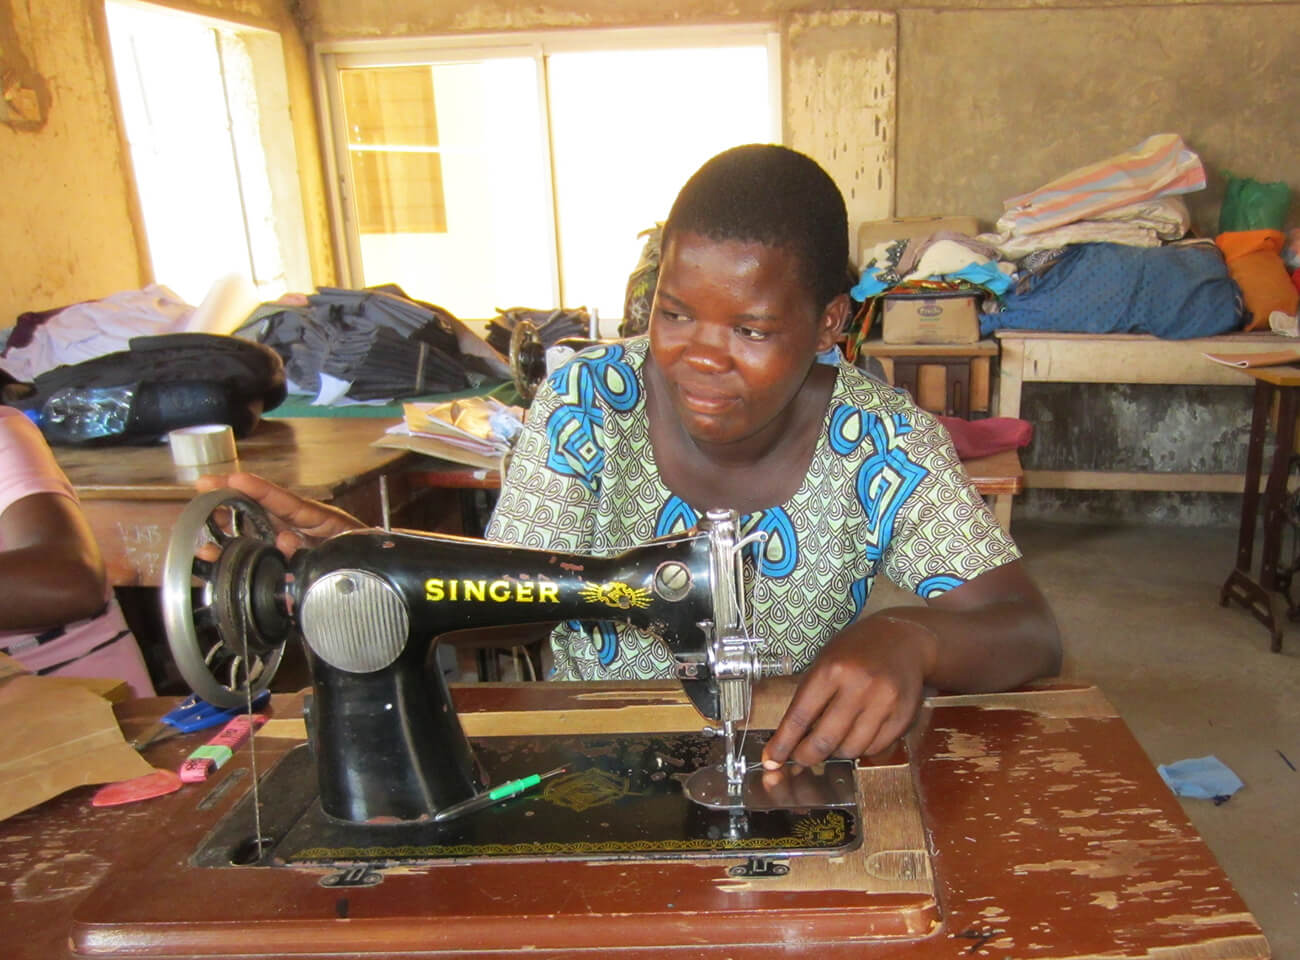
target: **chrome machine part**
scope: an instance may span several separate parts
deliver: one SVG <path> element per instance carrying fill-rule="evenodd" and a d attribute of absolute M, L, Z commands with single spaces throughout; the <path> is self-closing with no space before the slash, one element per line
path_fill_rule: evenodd
<path fill-rule="evenodd" d="M 757 811 L 812 807 L 854 807 L 857 803 L 853 761 L 838 760 L 826 762 L 818 768 L 796 768 L 788 763 L 772 777 L 757 763 L 746 766 L 741 772 L 742 787 L 739 791 L 733 789 L 726 775 L 716 767 L 701 768 L 688 777 L 683 784 L 684 793 L 694 802 L 712 809 Z"/>
<path fill-rule="evenodd" d="M 304 640 L 316 654 L 332 666 L 351 673 L 371 673 L 383 669 L 393 663 L 406 647 L 410 631 L 410 618 L 406 604 L 399 592 L 386 580 L 376 574 L 362 570 L 343 570 L 330 573 L 313 582 L 303 597 L 300 606 L 300 621 Z"/>
<path fill-rule="evenodd" d="M 724 740 L 724 771 L 728 792 L 737 803 L 744 791 L 745 763 L 736 734 L 736 723 L 748 720 L 752 704 L 753 684 L 764 676 L 790 674 L 789 660 L 768 662 L 760 660 L 759 649 L 763 640 L 749 635 L 744 593 L 743 548 L 763 535 L 757 534 L 741 539 L 739 517 L 735 510 L 716 509 L 708 511 L 703 525 L 707 530 L 710 546 L 710 580 L 714 618 L 707 650 L 708 671 L 717 689 L 721 730 Z"/>
<path fill-rule="evenodd" d="M 162 584 L 162 607 L 168 644 L 181 675 L 200 698 L 222 707 L 242 706 L 270 685 L 293 629 L 287 608 L 286 561 L 275 547 L 275 531 L 263 507 L 231 490 L 217 490 L 200 495 L 187 505 L 174 527 L 164 561 Z"/>

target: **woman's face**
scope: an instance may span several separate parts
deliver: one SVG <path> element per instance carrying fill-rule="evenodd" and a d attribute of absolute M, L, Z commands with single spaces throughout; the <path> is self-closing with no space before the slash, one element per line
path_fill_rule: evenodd
<path fill-rule="evenodd" d="M 688 434 L 700 443 L 733 444 L 782 429 L 781 416 L 801 388 L 818 353 L 833 344 L 847 304 L 841 296 L 822 312 L 805 284 L 799 259 L 786 249 L 755 242 L 713 240 L 694 233 L 672 233 L 663 251 L 649 330 L 653 360 L 667 386 L 674 409 Z"/>

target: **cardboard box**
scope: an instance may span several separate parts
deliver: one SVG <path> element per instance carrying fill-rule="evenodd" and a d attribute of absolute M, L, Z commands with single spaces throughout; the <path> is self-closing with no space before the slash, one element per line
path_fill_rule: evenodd
<path fill-rule="evenodd" d="M 970 293 L 886 294 L 882 299 L 882 338 L 884 342 L 897 344 L 918 343 L 946 343 L 950 344 L 973 343 L 979 341 L 979 328 L 978 295 Z"/>
<path fill-rule="evenodd" d="M 861 259 L 863 252 L 881 243 L 901 239 L 923 238 L 942 230 L 949 230 L 973 236 L 980 232 L 976 218 L 967 216 L 932 216 L 925 217 L 897 218 L 864 222 L 859 225 L 857 241 L 857 258 Z"/>

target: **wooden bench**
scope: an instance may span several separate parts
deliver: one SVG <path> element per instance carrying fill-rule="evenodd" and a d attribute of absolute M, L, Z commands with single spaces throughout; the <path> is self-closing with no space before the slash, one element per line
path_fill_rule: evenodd
<path fill-rule="evenodd" d="M 995 514 L 998 502 L 1003 501 L 1007 504 L 1008 514 L 1006 518 L 998 516 L 1004 527 L 1009 530 L 1009 506 L 1012 497 L 1022 492 L 1024 485 L 1024 475 L 1018 451 L 1010 450 L 984 457 L 964 460 L 963 464 L 977 490 L 984 496 L 994 498 Z"/>
<path fill-rule="evenodd" d="M 1087 334 L 1007 330 L 995 334 L 1000 344 L 998 416 L 1020 417 L 1022 384 L 1034 382 L 1119 383 L 1246 386 L 1247 381 L 1238 370 L 1206 360 L 1204 353 L 1259 353 L 1291 348 L 1300 350 L 1300 342 L 1265 331 L 1186 340 L 1169 340 L 1146 335 L 1116 334 Z M 1244 474 L 1030 469 L 1024 471 L 1023 484 L 1026 488 L 1089 490 L 1138 490 L 1242 493 L 1244 486 Z M 1005 524 L 1010 524 L 1011 496 L 996 496 L 995 511 Z"/>

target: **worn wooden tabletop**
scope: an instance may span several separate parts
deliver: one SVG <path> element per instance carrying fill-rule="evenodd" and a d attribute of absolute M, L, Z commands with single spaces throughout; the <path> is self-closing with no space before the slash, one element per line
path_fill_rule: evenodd
<path fill-rule="evenodd" d="M 934 698 L 928 702 L 904 750 L 858 770 L 864 781 L 889 784 L 889 797 L 875 799 L 867 843 L 898 843 L 848 868 L 849 857 L 792 857 L 788 875 L 737 880 L 728 872 L 735 860 L 461 862 L 383 870 L 374 886 L 326 887 L 322 869 L 190 867 L 190 854 L 248 784 L 249 751 L 241 751 L 210 783 L 119 809 L 90 807 L 91 788 L 76 790 L 0 824 L 0 909 L 8 957 L 111 956 L 499 956 L 498 950 L 527 948 L 534 957 L 572 956 L 675 957 L 1092 957 L 1263 958 L 1269 948 L 1253 918 L 1120 718 L 1096 688 L 1057 685 L 1012 694 Z M 456 689 L 456 701 L 471 737 L 527 732 L 694 729 L 700 722 L 678 687 L 671 683 L 474 685 Z M 296 702 L 277 698 L 271 736 L 257 738 L 260 770 L 294 745 Z M 754 725 L 771 725 L 789 694 L 787 683 L 761 690 Z M 903 810 L 914 794 L 920 819 L 892 841 L 880 841 L 891 806 Z M 150 749 L 159 766 L 175 763 L 204 737 L 197 734 Z M 120 709 L 128 734 L 166 705 L 155 700 Z"/>
<path fill-rule="evenodd" d="M 393 421 L 364 418 L 302 418 L 281 420 L 263 419 L 249 435 L 237 441 L 239 468 L 259 474 L 302 495 L 329 501 L 350 487 L 384 471 L 391 463 L 410 457 L 405 451 L 370 446 Z M 165 443 L 147 446 L 55 447 L 56 458 L 83 501 L 109 499 L 162 500 L 189 500 L 194 494 L 195 468 L 177 467 L 172 461 L 169 447 Z"/>

